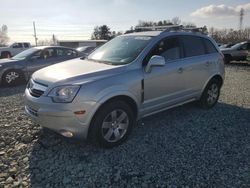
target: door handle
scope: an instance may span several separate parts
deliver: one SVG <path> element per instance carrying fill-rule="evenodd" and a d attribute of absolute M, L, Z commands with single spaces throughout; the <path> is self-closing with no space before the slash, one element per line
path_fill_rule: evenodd
<path fill-rule="evenodd" d="M 182 68 L 184 67 L 180 67 L 179 69 L 178 67 L 178 73 L 182 73 L 184 69 Z"/>
<path fill-rule="evenodd" d="M 207 66 L 211 65 L 210 64 L 210 62 L 208 61 L 204 64 Z"/>

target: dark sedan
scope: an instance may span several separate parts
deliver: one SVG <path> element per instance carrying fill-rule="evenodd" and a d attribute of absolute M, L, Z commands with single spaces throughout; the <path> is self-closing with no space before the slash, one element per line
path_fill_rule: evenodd
<path fill-rule="evenodd" d="M 9 59 L 1 59 L 0 62 L 0 84 L 9 85 L 14 85 L 24 80 L 28 80 L 32 73 L 44 67 L 51 65 L 68 60 L 79 57 L 78 52 L 74 49 L 64 47 L 56 46 L 43 46 L 39 47 L 35 47 L 24 51 Z"/>

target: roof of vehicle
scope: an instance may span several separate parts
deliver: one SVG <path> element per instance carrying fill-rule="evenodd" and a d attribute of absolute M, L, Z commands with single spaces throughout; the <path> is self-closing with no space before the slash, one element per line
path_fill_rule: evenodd
<path fill-rule="evenodd" d="M 52 48 L 62 48 L 75 50 L 75 49 L 67 47 L 61 46 L 38 46 L 33 48 L 39 49 L 43 50 L 41 49 Z"/>
<path fill-rule="evenodd" d="M 151 37 L 149 36 L 153 37 L 158 36 L 163 33 L 167 33 L 177 35 L 187 35 L 185 34 L 190 35 L 203 36 L 207 36 L 207 35 L 197 32 L 181 31 L 144 31 L 142 32 L 137 32 L 126 34 L 124 35 L 129 36 L 147 36 Z"/>
<path fill-rule="evenodd" d="M 160 35 L 164 33 L 180 35 L 186 34 L 193 35 L 206 36 L 207 34 L 205 25 L 204 27 L 197 28 L 199 27 L 186 27 L 182 25 L 166 25 L 164 26 L 155 26 L 137 27 L 135 28 L 135 32 L 133 33 L 127 34 L 125 35 L 140 36 L 156 36 Z"/>
<path fill-rule="evenodd" d="M 126 34 L 124 35 L 138 36 L 157 36 L 161 34 L 163 32 L 161 31 L 144 31 L 142 32 L 137 32 Z"/>

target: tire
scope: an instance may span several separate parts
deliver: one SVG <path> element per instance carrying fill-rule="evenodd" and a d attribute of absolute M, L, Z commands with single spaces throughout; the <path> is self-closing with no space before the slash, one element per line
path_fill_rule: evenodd
<path fill-rule="evenodd" d="M 219 81 L 215 79 L 212 79 L 207 85 L 203 92 L 201 97 L 199 101 L 199 105 L 204 109 L 209 109 L 213 107 L 217 104 L 220 94 L 221 85 Z"/>
<path fill-rule="evenodd" d="M 22 72 L 17 70 L 9 70 L 5 72 L 2 77 L 2 81 L 3 85 L 8 86 L 14 86 L 19 84 L 23 82 L 21 81 L 24 81 L 24 77 Z"/>
<path fill-rule="evenodd" d="M 11 58 L 11 53 L 9 52 L 2 52 L 1 54 L 1 58 Z"/>
<path fill-rule="evenodd" d="M 90 126 L 90 139 L 93 143 L 105 148 L 111 148 L 117 146 L 126 140 L 132 129 L 132 128 L 136 121 L 135 122 L 135 117 L 131 108 L 128 104 L 122 101 L 120 101 L 115 100 L 107 103 L 102 106 L 101 107 L 94 116 Z"/>

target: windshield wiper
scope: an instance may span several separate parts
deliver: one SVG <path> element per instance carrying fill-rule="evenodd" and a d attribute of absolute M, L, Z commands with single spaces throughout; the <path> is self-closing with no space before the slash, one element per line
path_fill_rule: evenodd
<path fill-rule="evenodd" d="M 112 62 L 99 60 L 92 59 L 86 58 L 87 60 L 92 61 L 97 63 L 101 63 L 111 65 L 113 65 Z"/>

